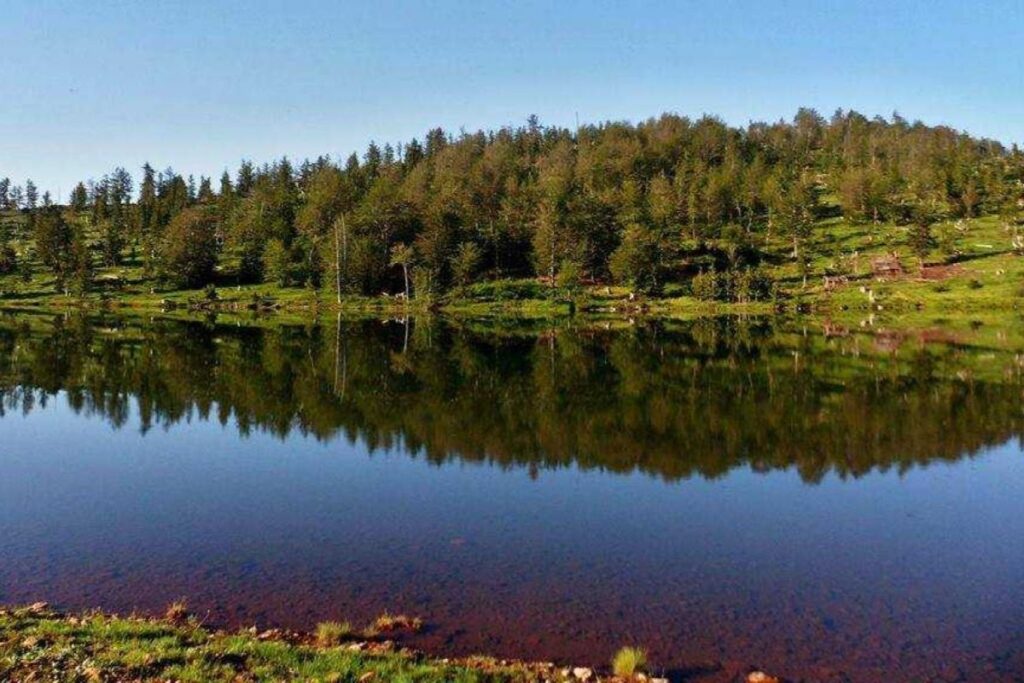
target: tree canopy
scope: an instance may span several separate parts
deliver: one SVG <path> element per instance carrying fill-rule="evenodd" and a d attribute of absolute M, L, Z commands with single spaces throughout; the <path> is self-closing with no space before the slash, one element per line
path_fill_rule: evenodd
<path fill-rule="evenodd" d="M 799 262 L 822 214 L 837 210 L 845 220 L 870 226 L 886 222 L 913 227 L 915 250 L 926 250 L 934 217 L 963 218 L 996 213 L 1016 229 L 1024 209 L 1024 156 L 1019 149 L 940 126 L 838 110 L 829 118 L 802 108 L 792 120 L 733 127 L 710 115 L 695 119 L 668 113 L 639 123 L 609 122 L 571 129 L 541 126 L 533 116 L 524 126 L 454 134 L 435 127 L 425 137 L 394 146 L 371 143 L 364 154 L 337 161 L 325 156 L 295 165 L 286 158 L 260 166 L 244 160 L 233 176 L 226 171 L 218 183 L 144 165 L 137 193 L 131 175 L 122 167 L 100 180 L 76 185 L 64 212 L 89 223 L 95 248 L 108 266 L 119 263 L 127 250 L 139 254 L 152 272 L 162 272 L 189 286 L 202 286 L 213 278 L 222 252 L 238 282 L 276 281 L 283 285 L 325 287 L 344 293 L 375 294 L 386 291 L 428 295 L 482 280 L 517 277 L 624 283 L 639 290 L 656 292 L 668 282 L 689 280 L 706 270 L 738 272 L 758 266 L 766 240 L 791 243 L 791 258 Z M 19 186 L 0 178 L 0 208 L 45 214 L 34 182 Z M 184 272 L 184 260 L 202 266 Z"/>

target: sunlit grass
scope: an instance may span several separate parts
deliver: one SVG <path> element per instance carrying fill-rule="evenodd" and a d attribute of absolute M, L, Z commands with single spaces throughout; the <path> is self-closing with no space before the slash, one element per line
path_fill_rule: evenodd
<path fill-rule="evenodd" d="M 386 633 L 403 630 L 414 632 L 422 630 L 423 626 L 423 622 L 421 618 L 417 617 L 412 617 L 404 614 L 394 615 L 385 612 L 376 618 L 369 628 L 369 632 L 375 634 Z"/>
<path fill-rule="evenodd" d="M 348 622 L 326 621 L 318 624 L 315 631 L 315 635 L 317 644 L 323 647 L 330 647 L 338 645 L 345 639 L 352 635 L 353 631 L 351 626 Z"/>
<path fill-rule="evenodd" d="M 630 678 L 642 672 L 647 663 L 647 655 L 645 650 L 637 647 L 622 647 L 615 655 L 612 661 L 612 669 L 614 674 L 619 677 L 626 678 Z"/>
<path fill-rule="evenodd" d="M 491 664 L 486 667 L 449 663 L 385 649 L 357 651 L 323 645 L 340 643 L 352 629 L 343 622 L 324 622 L 308 644 L 260 638 L 247 632 L 231 634 L 207 631 L 192 620 L 176 623 L 131 617 L 123 618 L 94 613 L 78 616 L 60 616 L 43 608 L 11 610 L 0 608 L 0 680 L 169 680 L 193 682 L 278 681 L 415 681 L 419 683 L 483 683 L 511 681 L 531 682 L 543 679 L 516 667 Z M 422 622 L 402 615 L 389 617 L 389 623 L 406 628 Z"/>

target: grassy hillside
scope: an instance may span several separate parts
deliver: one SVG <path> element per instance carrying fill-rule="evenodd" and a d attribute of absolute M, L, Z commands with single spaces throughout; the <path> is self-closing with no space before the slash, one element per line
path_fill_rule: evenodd
<path fill-rule="evenodd" d="M 530 317 L 546 317 L 582 311 L 615 315 L 685 315 L 725 312 L 810 311 L 833 314 L 844 312 L 969 312 L 1016 309 L 1024 291 L 1024 259 L 1013 249 L 1013 236 L 995 215 L 934 225 L 935 247 L 925 259 L 924 270 L 911 248 L 908 227 L 891 224 L 851 224 L 839 216 L 818 221 L 804 248 L 808 261 L 803 270 L 792 256 L 789 240 L 771 236 L 755 246 L 761 259 L 761 271 L 777 284 L 778 295 L 771 301 L 745 304 L 703 300 L 694 296 L 692 274 L 704 264 L 700 256 L 684 257 L 679 276 L 657 297 L 642 297 L 619 285 L 588 285 L 569 292 L 531 279 L 478 283 L 433 300 L 415 299 L 409 302 L 387 295 L 377 297 L 345 296 L 341 306 L 343 310 L 393 314 L 432 308 L 465 315 L 511 314 Z M 182 290 L 145 273 L 135 248 L 126 248 L 122 265 L 102 268 L 98 251 L 99 236 L 86 232 L 94 251 L 95 276 L 91 292 L 81 297 L 57 292 L 53 278 L 35 256 L 26 220 L 23 214 L 0 214 L 0 224 L 23 263 L 18 272 L 0 276 L 0 308 L 126 307 L 143 310 L 198 309 L 310 312 L 338 308 L 332 294 L 301 287 L 282 288 L 274 284 L 237 284 L 238 254 L 226 248 L 216 271 L 215 296 L 208 290 Z M 873 273 L 873 261 L 896 254 L 904 274 L 881 280 Z"/>

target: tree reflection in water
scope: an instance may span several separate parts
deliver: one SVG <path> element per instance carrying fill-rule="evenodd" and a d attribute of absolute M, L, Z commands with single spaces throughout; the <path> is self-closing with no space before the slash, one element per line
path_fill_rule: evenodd
<path fill-rule="evenodd" d="M 616 331 L 599 324 L 560 323 L 550 328 L 478 327 L 435 320 L 390 322 L 335 320 L 325 324 L 244 326 L 214 323 L 86 317 L 19 317 L 0 318 L 0 403 L 3 411 L 33 411 L 63 391 L 74 410 L 101 416 L 120 429 L 136 421 L 143 432 L 194 418 L 234 425 L 243 436 L 257 429 L 283 437 L 297 433 L 321 440 L 363 439 L 371 449 L 399 449 L 439 464 L 455 459 L 543 469 L 571 465 L 617 472 L 638 470 L 668 479 L 719 476 L 741 465 L 760 470 L 795 467 L 808 483 L 830 472 L 853 477 L 878 469 L 903 469 L 937 460 L 954 460 L 1021 434 L 1022 384 L 1016 356 L 1009 350 L 969 345 L 950 338 L 924 344 L 925 335 L 874 337 L 863 334 L 829 338 L 770 319 L 708 319 L 685 323 L 647 323 Z"/>

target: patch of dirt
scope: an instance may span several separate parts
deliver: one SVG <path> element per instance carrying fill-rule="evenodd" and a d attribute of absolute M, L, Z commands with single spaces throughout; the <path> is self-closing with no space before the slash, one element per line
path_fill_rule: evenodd
<path fill-rule="evenodd" d="M 918 279 L 929 281 L 940 281 L 964 274 L 966 272 L 962 265 L 956 263 L 945 265 L 927 265 L 922 267 L 918 275 Z"/>

